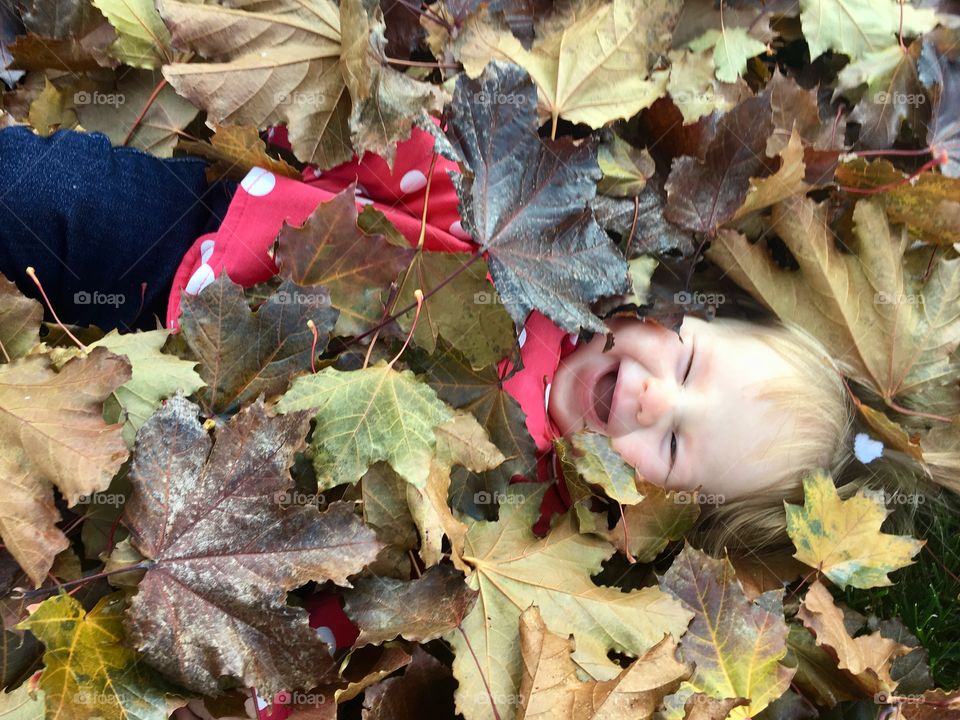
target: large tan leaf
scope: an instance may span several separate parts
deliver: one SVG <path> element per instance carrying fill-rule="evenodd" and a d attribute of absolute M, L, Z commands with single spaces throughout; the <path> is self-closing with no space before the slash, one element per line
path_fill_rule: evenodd
<path fill-rule="evenodd" d="M 852 586 L 862 588 L 892 585 L 887 573 L 911 564 L 911 559 L 923 546 L 924 542 L 909 537 L 882 533 L 879 528 L 891 511 L 884 506 L 882 493 L 862 490 L 854 497 L 845 500 L 841 499 L 829 475 L 820 470 L 804 478 L 804 504 L 800 506 L 785 503 L 788 533 L 797 548 L 794 557 L 821 572 L 840 587 Z"/>
<path fill-rule="evenodd" d="M 576 666 L 570 656 L 573 648 L 570 640 L 549 631 L 536 606 L 531 606 L 521 615 L 519 636 L 523 665 L 517 720 L 545 720 L 560 717 L 572 720 L 617 720 L 628 717 L 635 720 L 650 718 L 666 695 L 676 690 L 681 681 L 690 676 L 691 668 L 676 659 L 676 641 L 669 634 L 612 679 L 599 682 L 578 680 Z"/>
<path fill-rule="evenodd" d="M 526 69 L 538 87 L 541 119 L 550 118 L 555 128 L 558 117 L 597 128 L 617 118 L 629 118 L 665 94 L 668 72 L 653 69 L 658 53 L 666 53 L 681 4 L 675 0 L 579 0 L 572 3 L 567 11 L 548 18 L 538 26 L 536 43 L 527 51 L 505 24 L 496 24 L 488 13 L 478 13 L 470 17 L 460 30 L 455 51 L 469 76 L 478 77 L 489 60 L 496 59 L 515 63 Z M 514 97 L 497 102 L 517 102 Z"/>
<path fill-rule="evenodd" d="M 862 200 L 854 208 L 855 238 L 842 238 L 853 253 L 840 252 L 830 224 L 827 205 L 799 195 L 772 206 L 771 229 L 783 240 L 801 267 L 794 273 L 778 266 L 762 242 L 751 245 L 744 236 L 730 229 L 720 230 L 708 254 L 731 278 L 775 311 L 781 319 L 798 324 L 819 339 L 850 376 L 874 390 L 889 403 L 911 405 L 911 396 L 936 387 L 954 395 L 960 413 L 960 390 L 946 390 L 949 382 L 956 383 L 957 367 L 950 357 L 960 344 L 960 257 L 944 258 L 935 264 L 926 282 L 919 280 L 924 269 L 905 252 L 909 237 L 893 232 L 878 201 Z"/>
<path fill-rule="evenodd" d="M 340 23 L 338 7 L 330 0 L 276 0 L 264 12 L 167 0 L 161 0 L 158 6 L 177 46 L 192 49 L 204 57 L 222 59 L 226 62 L 165 64 L 163 74 L 179 93 L 207 111 L 215 122 L 249 125 L 259 128 L 287 122 L 293 149 L 299 159 L 327 168 L 349 159 L 352 155 L 345 121 L 349 113 L 349 100 L 340 67 Z"/>
<path fill-rule="evenodd" d="M 39 341 L 39 330 L 43 317 L 43 308 L 40 303 L 21 294 L 15 284 L 0 275 L 0 362 L 10 362 L 14 359 L 26 355 Z"/>
<path fill-rule="evenodd" d="M 869 635 L 852 638 L 844 625 L 843 611 L 836 606 L 830 593 L 824 585 L 817 581 L 810 586 L 798 611 L 798 617 L 815 636 L 817 645 L 825 648 L 837 659 L 838 667 L 850 673 L 866 694 L 872 695 L 881 691 L 890 692 L 898 685 L 891 677 L 891 667 L 895 658 L 910 652 L 911 648 L 900 644 L 893 640 L 882 636 L 879 629 Z"/>
<path fill-rule="evenodd" d="M 55 526 L 60 517 L 54 503 L 52 488 L 58 488 L 70 507 L 78 503 L 83 496 L 105 490 L 128 454 L 122 435 L 122 424 L 107 425 L 102 418 L 104 400 L 131 378 L 131 369 L 127 360 L 97 347 L 87 356 L 74 358 L 55 374 L 46 355 L 34 355 L 0 366 L 0 491 L 3 501 L 0 511 L 0 534 L 6 547 L 34 583 L 39 587 L 51 567 L 55 556 L 69 545 L 66 536 Z"/>
<path fill-rule="evenodd" d="M 455 650 L 454 673 L 460 683 L 457 693 L 457 708 L 469 720 L 494 717 L 493 701 L 501 717 L 508 717 L 512 711 L 510 703 L 520 687 L 523 663 L 518 641 L 518 623 L 522 610 L 536 604 L 551 632 L 575 636 L 576 650 L 571 657 L 579 668 L 596 680 L 612 680 L 621 670 L 606 657 L 610 649 L 639 657 L 669 633 L 676 638 L 682 634 L 692 615 L 679 602 L 653 586 L 630 592 L 594 585 L 590 578 L 613 553 L 615 548 L 598 538 L 579 534 L 573 514 L 566 514 L 544 539 L 537 539 L 530 529 L 539 515 L 539 508 L 546 486 L 538 484 L 512 485 L 502 496 L 498 523 L 469 520 L 463 560 L 475 569 L 467 582 L 481 593 L 478 602 L 459 628 L 445 636 Z"/>
<path fill-rule="evenodd" d="M 734 709 L 730 717 L 741 718 L 754 716 L 787 691 L 794 670 L 780 663 L 786 655 L 787 626 L 783 619 L 782 590 L 770 591 L 751 601 L 747 599 L 729 561 L 715 559 L 687 545 L 659 582 L 682 601 L 695 615 L 687 633 L 681 640 L 680 646 L 683 659 L 696 665 L 693 677 L 682 685 L 672 706 L 674 713 L 693 692 L 703 692 L 717 699 L 743 697 L 750 701 L 749 706 Z"/>

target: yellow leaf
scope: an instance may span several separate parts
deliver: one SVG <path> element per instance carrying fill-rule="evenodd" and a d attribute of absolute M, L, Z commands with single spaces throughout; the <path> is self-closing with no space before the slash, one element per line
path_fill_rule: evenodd
<path fill-rule="evenodd" d="M 804 502 L 802 506 L 785 503 L 788 533 L 797 548 L 794 557 L 809 566 L 817 569 L 840 587 L 852 586 L 862 588 L 892 585 L 886 574 L 913 563 L 911 558 L 921 549 L 925 541 L 880 532 L 880 528 L 889 513 L 885 507 L 880 493 L 862 490 L 853 498 L 841 500 L 830 476 L 821 470 L 804 477 Z"/>
<path fill-rule="evenodd" d="M 596 128 L 618 118 L 629 118 L 665 94 L 668 71 L 654 69 L 653 63 L 658 54 L 666 53 L 680 5 L 676 0 L 578 0 L 566 11 L 545 19 L 537 29 L 537 39 L 530 50 L 525 49 L 505 25 L 494 23 L 487 12 L 476 13 L 467 20 L 459 34 L 455 51 L 470 77 L 478 77 L 489 60 L 498 59 L 515 63 L 526 69 L 538 87 L 541 117 L 552 119 L 554 130 L 559 117 Z"/>

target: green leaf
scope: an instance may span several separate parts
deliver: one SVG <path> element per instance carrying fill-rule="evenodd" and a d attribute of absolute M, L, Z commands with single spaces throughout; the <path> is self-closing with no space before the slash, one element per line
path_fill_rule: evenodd
<path fill-rule="evenodd" d="M 175 394 L 178 389 L 188 396 L 206 384 L 194 368 L 196 363 L 161 352 L 161 348 L 169 336 L 169 331 L 165 330 L 120 334 L 115 330 L 89 347 L 103 346 L 116 354 L 126 356 L 132 367 L 131 379 L 114 392 L 114 398 L 126 413 L 123 436 L 128 447 L 132 448 L 137 431 L 162 400 Z"/>
<path fill-rule="evenodd" d="M 110 49 L 110 54 L 118 60 L 133 67 L 149 69 L 158 68 L 172 56 L 170 33 L 162 20 L 153 0 L 92 0 L 94 6 L 98 8 L 116 30 L 119 36 Z"/>
<path fill-rule="evenodd" d="M 487 263 L 481 258 L 459 274 L 441 290 L 424 300 L 413 336 L 415 342 L 432 354 L 436 348 L 437 337 L 441 335 L 468 358 L 476 369 L 498 362 L 515 344 L 514 324 L 487 278 Z M 395 307 L 402 308 L 414 301 L 414 291 L 419 288 L 424 293 L 436 287 L 471 260 L 471 255 L 464 253 L 419 252 L 400 281 L 400 288 Z M 409 332 L 416 315 L 411 311 L 397 319 L 404 332 Z"/>
<path fill-rule="evenodd" d="M 879 528 L 890 513 L 884 505 L 882 493 L 865 490 L 846 500 L 841 500 L 830 476 L 821 470 L 804 477 L 804 502 L 802 506 L 785 503 L 788 534 L 797 548 L 794 557 L 824 574 L 841 588 L 848 586 L 863 588 L 893 585 L 886 574 L 913 563 L 911 558 L 926 544 L 911 537 L 882 533 Z"/>
<path fill-rule="evenodd" d="M 575 466 L 587 482 L 601 487 L 606 495 L 620 504 L 633 505 L 643 500 L 643 496 L 638 492 L 635 469 L 626 463 L 620 455 L 612 447 L 609 437 L 600 433 L 585 431 L 578 431 L 571 436 L 571 442 L 576 451 L 573 456 Z"/>
<path fill-rule="evenodd" d="M 39 682 L 45 696 L 48 720 L 82 720 L 97 718 L 116 720 L 135 718 L 139 720 L 166 720 L 175 704 L 169 709 L 163 686 L 157 683 L 156 674 L 147 669 L 134 651 L 125 646 L 122 624 L 125 603 L 119 593 L 102 598 L 88 614 L 72 596 L 62 594 L 45 600 L 29 618 L 20 623 L 19 627 L 30 630 L 47 648 L 43 658 L 45 667 Z"/>
<path fill-rule="evenodd" d="M 0 349 L 0 364 L 26 355 L 39 341 L 39 330 L 43 317 L 43 308 L 40 303 L 21 294 L 14 283 L 0 275 Z"/>
<path fill-rule="evenodd" d="M 298 378 L 276 405 L 280 413 L 309 409 L 315 412 L 316 427 L 313 432 L 314 463 L 321 490 L 343 484 L 354 484 L 374 462 L 388 461 L 395 471 L 416 487 L 424 488 L 429 472 L 429 461 L 436 443 L 433 427 L 452 418 L 452 413 L 429 386 L 421 382 L 409 371 L 398 372 L 385 362 L 381 361 L 374 366 L 346 372 L 327 367 L 315 374 Z"/>
<path fill-rule="evenodd" d="M 744 27 L 729 27 L 722 31 L 714 29 L 707 30 L 703 35 L 688 43 L 688 47 L 695 52 L 701 52 L 713 47 L 713 57 L 717 79 L 723 82 L 732 83 L 745 73 L 749 59 L 766 51 L 766 44 L 750 36 Z"/>
<path fill-rule="evenodd" d="M 45 720 L 46 714 L 46 706 L 44 693 L 41 689 L 32 694 L 28 682 L 13 691 L 0 693 L 0 720 Z"/>

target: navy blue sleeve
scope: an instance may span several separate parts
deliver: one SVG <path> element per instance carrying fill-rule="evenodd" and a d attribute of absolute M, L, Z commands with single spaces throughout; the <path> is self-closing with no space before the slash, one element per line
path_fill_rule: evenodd
<path fill-rule="evenodd" d="M 62 322 L 125 331 L 156 328 L 163 320 L 173 276 L 185 252 L 199 235 L 217 229 L 236 186 L 231 183 L 208 184 L 205 177 L 206 162 L 198 158 L 159 159 L 132 148 L 113 148 L 105 135 L 62 130 L 45 139 L 24 128 L 16 127 L 0 130 L 0 271 L 26 295 L 40 299 L 39 291 L 24 271 L 33 265 Z"/>

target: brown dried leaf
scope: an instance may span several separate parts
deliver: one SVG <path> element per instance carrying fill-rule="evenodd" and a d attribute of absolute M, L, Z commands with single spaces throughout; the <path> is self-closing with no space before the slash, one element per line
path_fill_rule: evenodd
<path fill-rule="evenodd" d="M 124 514 L 133 545 L 151 562 L 130 607 L 126 628 L 132 645 L 155 667 L 187 688 L 210 695 L 220 691 L 222 679 L 256 687 L 265 697 L 285 689 L 306 689 L 338 676 L 327 647 L 309 626 L 306 610 L 285 605 L 285 592 L 311 581 L 349 585 L 347 578 L 372 561 L 382 546 L 346 503 L 335 503 L 321 515 L 313 504 L 285 506 L 278 499 L 294 485 L 288 469 L 305 442 L 310 416 L 304 411 L 271 418 L 260 399 L 244 408 L 212 438 L 197 419 L 199 408 L 179 395 L 165 403 L 140 430 L 131 476 L 133 489 Z"/>

